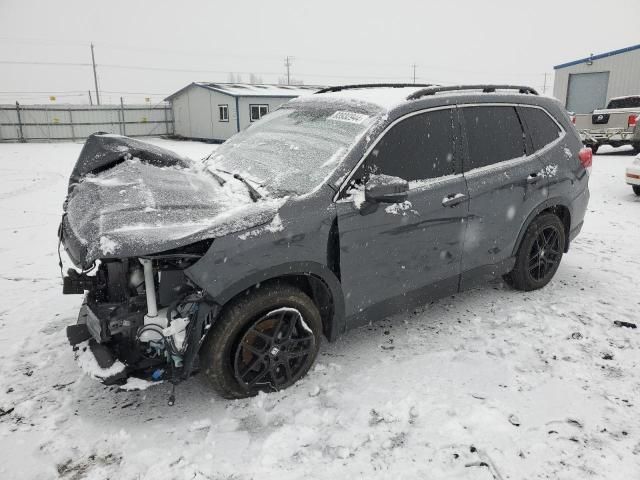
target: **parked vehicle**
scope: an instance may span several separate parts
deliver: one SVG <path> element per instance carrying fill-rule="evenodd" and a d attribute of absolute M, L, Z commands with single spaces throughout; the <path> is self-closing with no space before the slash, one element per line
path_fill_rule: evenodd
<path fill-rule="evenodd" d="M 626 168 L 626 176 L 625 174 L 626 183 L 632 186 L 633 192 L 638 196 L 640 196 L 640 155 L 637 155 L 632 164 Z"/>
<path fill-rule="evenodd" d="M 631 145 L 636 153 L 640 153 L 640 128 L 639 124 L 640 108 L 640 95 L 621 97 L 611 99 L 605 109 L 594 110 L 591 114 L 578 114 L 573 116 L 573 121 L 581 136 L 585 145 L 591 147 L 594 155 L 598 150 L 600 146 L 607 144 L 617 148 L 624 145 Z"/>
<path fill-rule="evenodd" d="M 308 372 L 316 357 L 323 336 L 331 342 L 348 329 L 484 283 L 501 275 L 514 288 L 526 291 L 542 288 L 552 279 L 571 242 L 580 231 L 589 198 L 590 149 L 584 148 L 569 118 L 558 102 L 527 87 L 480 85 L 445 87 L 405 85 L 333 87 L 289 102 L 224 143 L 201 164 L 127 137 L 97 134 L 88 139 L 72 174 L 59 235 L 62 245 L 79 270 L 70 269 L 64 279 L 64 293 L 86 295 L 77 325 L 68 327 L 68 336 L 85 365 L 99 365 L 90 372 L 108 384 L 122 382 L 130 375 L 179 382 L 198 368 L 222 396 L 236 398 L 288 387 Z"/>

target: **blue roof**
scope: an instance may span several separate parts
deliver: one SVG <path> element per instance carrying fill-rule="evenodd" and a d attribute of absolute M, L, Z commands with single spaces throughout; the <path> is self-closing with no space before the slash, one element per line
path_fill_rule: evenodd
<path fill-rule="evenodd" d="M 601 54 L 595 55 L 566 63 L 554 66 L 554 69 L 558 69 L 580 64 L 585 63 L 590 60 L 596 60 L 620 54 L 635 50 L 640 48 L 640 44 L 608 52 Z"/>

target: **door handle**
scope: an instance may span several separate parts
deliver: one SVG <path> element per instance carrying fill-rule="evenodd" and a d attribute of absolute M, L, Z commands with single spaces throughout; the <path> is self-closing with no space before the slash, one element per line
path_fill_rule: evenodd
<path fill-rule="evenodd" d="M 456 193 L 458 194 L 451 194 L 446 197 L 444 197 L 442 201 L 442 205 L 445 207 L 452 207 L 457 205 L 463 202 L 467 199 L 467 195 L 460 193 Z"/>
<path fill-rule="evenodd" d="M 527 183 L 529 184 L 533 184 L 537 183 L 540 179 L 541 178 L 539 174 L 537 173 L 532 173 L 528 175 L 527 179 Z"/>

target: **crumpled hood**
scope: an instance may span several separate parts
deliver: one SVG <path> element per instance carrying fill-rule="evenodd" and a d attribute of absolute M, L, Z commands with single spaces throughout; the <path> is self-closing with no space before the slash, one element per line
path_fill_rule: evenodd
<path fill-rule="evenodd" d="M 86 173 L 75 179 L 66 202 L 62 230 L 64 246 L 76 264 L 87 267 L 100 258 L 138 256 L 161 252 L 253 227 L 271 221 L 285 199 L 262 199 L 257 202 L 252 202 L 245 185 L 231 178 L 222 185 L 210 174 L 194 166 L 184 167 L 177 164 L 166 166 L 153 165 L 129 154 L 116 162 L 114 166 L 101 166 L 99 173 Z"/>

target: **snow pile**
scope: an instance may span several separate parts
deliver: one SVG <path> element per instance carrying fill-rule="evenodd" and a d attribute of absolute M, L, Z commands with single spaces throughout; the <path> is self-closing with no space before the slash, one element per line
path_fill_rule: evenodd
<path fill-rule="evenodd" d="M 281 219 L 280 215 L 276 214 L 269 224 L 262 226 L 237 236 L 242 240 L 246 240 L 248 238 L 258 236 L 265 232 L 269 232 L 274 233 L 279 232 L 284 230 L 284 226 Z"/>
<path fill-rule="evenodd" d="M 151 381 L 134 377 L 129 377 L 124 385 L 120 385 L 118 388 L 123 391 L 141 391 L 145 390 L 150 387 L 164 383 L 161 381 Z"/>
<path fill-rule="evenodd" d="M 101 368 L 89 346 L 89 341 L 77 345 L 78 351 L 77 349 L 76 359 L 81 369 L 88 375 L 93 378 L 100 379 L 105 379 L 118 374 L 124 371 L 126 367 L 123 363 L 117 360 L 108 368 Z"/>
<path fill-rule="evenodd" d="M 385 212 L 389 214 L 407 216 L 407 211 L 411 210 L 411 212 L 416 214 L 419 213 L 415 210 L 412 210 L 412 203 L 408 201 L 405 201 L 401 203 L 394 203 L 390 205 L 385 208 Z"/>
<path fill-rule="evenodd" d="M 99 244 L 100 251 L 105 255 L 110 255 L 115 253 L 118 246 L 117 242 L 105 236 L 101 236 Z"/>

